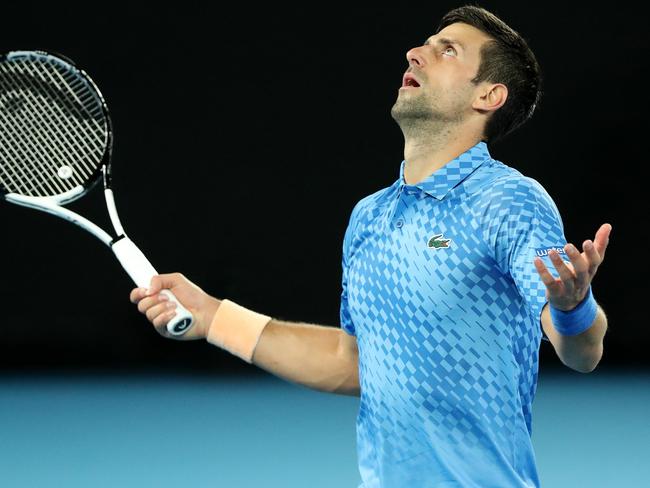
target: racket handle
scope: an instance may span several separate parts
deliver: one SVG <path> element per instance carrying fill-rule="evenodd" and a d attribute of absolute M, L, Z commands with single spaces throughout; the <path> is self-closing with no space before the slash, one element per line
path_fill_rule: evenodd
<path fill-rule="evenodd" d="M 151 280 L 158 273 L 141 251 L 129 238 L 125 236 L 111 245 L 112 250 L 123 267 L 138 287 L 149 288 Z M 161 291 L 172 301 L 178 306 L 175 308 L 176 314 L 167 324 L 167 330 L 171 335 L 178 336 L 183 335 L 193 324 L 193 316 L 178 300 L 171 291 L 167 290 Z"/>

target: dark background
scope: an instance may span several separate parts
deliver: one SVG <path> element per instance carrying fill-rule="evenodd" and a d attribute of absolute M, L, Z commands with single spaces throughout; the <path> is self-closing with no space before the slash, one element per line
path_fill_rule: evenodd
<path fill-rule="evenodd" d="M 278 318 L 338 326 L 342 240 L 351 209 L 359 199 L 397 180 L 404 139 L 389 113 L 407 65 L 404 53 L 433 34 L 441 15 L 461 2 L 397 3 L 393 8 L 333 11 L 326 7 L 260 9 L 246 5 L 147 8 L 135 5 L 99 12 L 69 8 L 5 10 L 0 50 L 43 49 L 63 53 L 89 72 L 101 89 L 111 109 L 115 131 L 113 170 L 117 205 L 127 232 L 161 272 L 180 271 L 212 294 Z M 614 226 L 609 250 L 594 282 L 594 294 L 610 317 L 603 365 L 647 366 L 648 228 L 646 153 L 647 64 L 649 49 L 643 14 L 631 7 L 566 6 L 559 3 L 481 2 L 526 37 L 541 64 L 545 79 L 544 100 L 532 120 L 505 140 L 490 147 L 491 155 L 541 182 L 554 199 L 564 219 L 567 239 L 579 245 L 607 221 Z M 44 368 L 130 370 L 154 367 L 194 373 L 230 371 L 251 372 L 255 369 L 204 342 L 183 343 L 162 339 L 127 300 L 132 284 L 109 250 L 83 230 L 48 215 L 3 203 L 0 208 L 2 262 L 0 368 L 5 371 L 27 371 Z M 97 191 L 70 206 L 105 227 L 108 223 L 102 194 Z M 542 369 L 561 365 L 549 343 L 542 343 Z"/>

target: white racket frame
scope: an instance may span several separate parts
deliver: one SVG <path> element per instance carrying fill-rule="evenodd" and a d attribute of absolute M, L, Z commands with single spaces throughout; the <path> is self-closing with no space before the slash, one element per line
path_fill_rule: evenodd
<path fill-rule="evenodd" d="M 104 194 L 109 216 L 117 237 L 115 239 L 98 226 L 86 218 L 61 206 L 80 197 L 86 189 L 81 185 L 59 195 L 48 197 L 32 197 L 9 192 L 3 196 L 7 201 L 22 206 L 43 211 L 64 219 L 75 224 L 92 234 L 112 250 L 120 263 L 137 286 L 148 289 L 152 278 L 159 274 L 142 252 L 125 233 L 119 218 L 116 207 L 113 192 L 110 188 L 104 188 Z M 188 331 L 193 324 L 193 316 L 178 300 L 170 290 L 162 290 L 163 294 L 176 304 L 175 315 L 167 324 L 167 332 L 174 336 L 179 336 Z"/>

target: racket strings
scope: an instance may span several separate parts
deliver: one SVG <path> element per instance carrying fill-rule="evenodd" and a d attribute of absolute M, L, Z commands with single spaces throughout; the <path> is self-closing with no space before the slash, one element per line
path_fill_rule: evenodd
<path fill-rule="evenodd" d="M 74 68 L 49 60 L 27 58 L 0 63 L 0 159 L 0 183 L 9 191 L 31 196 L 48 196 L 63 193 L 86 183 L 91 179 L 102 160 L 107 147 L 108 129 L 101 102 L 93 88 Z"/>
<path fill-rule="evenodd" d="M 0 167 L 3 173 L 7 174 L 12 182 L 20 187 L 20 182 L 24 181 L 26 187 L 36 189 L 35 185 L 42 190 L 42 186 L 37 182 L 30 180 L 23 167 L 20 163 L 31 158 L 41 164 L 40 156 L 33 151 L 31 145 L 24 143 L 22 139 L 17 137 L 14 131 L 10 130 L 3 130 L 1 134 L 3 144 L 0 151 L 7 151 L 14 157 L 10 160 L 19 163 L 10 165 L 4 164 Z M 14 128 L 23 128 L 23 124 L 20 119 L 16 120 L 13 116 L 9 121 L 5 115 L 6 111 L 0 111 L 0 116 L 3 128 L 13 125 Z M 0 78 L 0 86 L 3 90 L 7 88 L 3 82 L 3 78 Z M 5 138 L 10 138 L 9 143 L 6 143 Z M 12 114 L 11 110 L 8 114 Z"/>
<path fill-rule="evenodd" d="M 11 182 L 24 194 L 28 188 L 32 189 L 39 197 L 38 192 L 48 194 L 48 190 L 53 193 L 64 192 L 70 190 L 55 180 L 44 179 L 43 181 L 33 178 L 29 166 L 23 163 L 30 160 L 34 166 L 38 166 L 42 173 L 51 172 L 55 167 L 54 159 L 51 155 L 53 144 L 48 147 L 43 140 L 44 133 L 35 130 L 28 119 L 23 120 L 15 117 L 6 118 L 0 112 L 0 120 L 3 125 L 12 125 L 15 130 L 21 129 L 23 134 L 4 130 L 0 138 L 4 144 L 0 151 L 5 150 L 13 157 L 3 159 L 11 161 L 15 164 L 1 164 L 0 170 L 7 175 Z M 25 144 L 21 135 L 28 133 L 34 136 L 42 149 L 41 153 L 37 152 L 33 144 Z"/>
<path fill-rule="evenodd" d="M 30 104 L 32 112 L 40 121 L 39 127 L 30 127 L 32 134 L 39 134 L 39 129 L 45 129 L 44 134 L 54 136 L 54 139 L 58 140 L 61 146 L 54 144 L 53 137 L 49 137 L 44 149 L 54 149 L 58 154 L 58 158 L 62 160 L 74 157 L 78 158 L 82 155 L 71 146 L 70 141 L 80 142 L 84 146 L 85 152 L 93 152 L 93 150 L 103 152 L 103 148 L 99 147 L 95 141 L 84 136 L 78 129 L 75 124 L 66 124 L 67 119 L 60 109 L 57 103 L 62 96 L 53 92 L 49 83 L 33 83 L 27 87 L 24 82 L 18 86 L 31 95 L 35 89 L 39 93 L 43 93 L 52 98 L 56 102 L 51 104 L 40 104 L 36 108 L 32 102 L 31 97 L 27 97 L 26 101 Z M 83 176 L 88 177 L 92 174 L 94 164 L 89 165 L 83 165 L 87 171 L 82 171 Z M 40 70 L 42 74 L 48 77 L 50 82 L 57 82 L 50 76 L 50 72 L 53 71 L 58 74 L 57 70 Z M 34 75 L 34 68 L 27 63 L 21 63 L 27 72 Z M 51 134 L 49 128 L 54 127 L 64 131 L 64 134 Z M 87 118 L 87 115 L 77 111 L 78 119 L 93 120 Z M 83 181 L 77 177 L 76 184 L 83 183 Z M 94 147 L 90 148 L 87 143 L 89 139 Z M 38 81 L 37 77 L 34 76 L 27 79 Z M 60 167 L 60 161 L 56 161 L 56 167 Z M 84 163 L 84 157 L 79 160 Z M 62 149 L 68 150 L 63 154 Z M 68 86 L 63 85 L 64 89 Z M 72 182 L 76 182 L 73 178 Z"/>
<path fill-rule="evenodd" d="M 41 115 L 32 102 L 31 97 L 22 97 L 21 102 L 30 106 L 31 114 L 35 117 L 15 117 L 11 111 L 9 113 L 10 117 L 3 120 L 7 125 L 13 127 L 16 131 L 8 131 L 4 134 L 10 136 L 14 145 L 20 152 L 20 156 L 12 160 L 17 164 L 9 165 L 9 169 L 16 169 L 14 175 L 32 187 L 35 182 L 42 191 L 44 185 L 52 191 L 52 182 L 59 192 L 64 192 L 72 188 L 55 181 L 46 179 L 39 185 L 39 180 L 34 180 L 29 171 L 29 166 L 23 163 L 30 161 L 37 164 L 42 169 L 42 174 L 51 173 L 56 167 L 56 158 L 52 156 L 52 151 L 59 152 L 51 137 L 51 133 Z M 33 136 L 38 144 L 24 144 L 25 137 Z M 15 81 L 26 93 L 31 93 L 18 77 Z M 38 119 L 39 127 L 34 126 L 33 118 Z M 12 88 L 6 85 L 2 88 Z M 13 156 L 18 156 L 15 151 Z M 7 145 L 8 149 L 13 146 Z M 35 150 L 39 148 L 40 152 Z M 49 168 L 44 167 L 46 164 Z"/>
<path fill-rule="evenodd" d="M 7 122 L 15 129 L 21 129 L 17 134 L 8 131 L 13 137 L 13 141 L 21 151 L 22 158 L 16 159 L 14 161 L 22 179 L 27 179 L 26 182 L 35 182 L 42 191 L 44 186 L 51 191 L 55 185 L 57 194 L 71 189 L 80 182 L 78 177 L 74 178 L 67 182 L 53 178 L 35 179 L 30 167 L 34 165 L 41 175 L 54 174 L 61 165 L 61 160 L 66 157 L 59 146 L 67 147 L 66 139 L 59 140 L 59 144 L 54 143 L 55 135 L 51 132 L 50 127 L 56 127 L 58 117 L 54 117 L 47 105 L 40 103 L 35 107 L 31 96 L 21 98 L 23 103 L 29 107 L 31 117 L 16 117 L 12 114 Z M 24 79 L 17 78 L 19 87 L 27 94 L 33 93 L 24 83 L 19 83 Z M 33 137 L 35 144 L 25 144 L 25 137 Z M 65 128 L 65 124 L 58 124 L 59 129 Z M 18 176 L 15 172 L 13 176 Z"/>
<path fill-rule="evenodd" d="M 84 145 L 84 149 L 89 153 L 96 151 L 102 152 L 103 148 L 92 140 L 82 137 L 85 135 L 80 132 L 75 124 L 60 124 L 53 127 L 57 127 L 65 132 L 64 137 L 60 139 L 63 148 L 67 149 L 67 153 L 63 154 L 56 144 L 48 146 L 56 151 L 61 159 L 69 158 L 72 156 L 83 156 L 83 154 L 75 154 L 75 148 L 70 146 L 69 141 L 73 141 L 78 142 Z M 49 127 L 53 124 L 59 123 L 64 115 L 59 108 L 58 104 L 44 105 L 38 108 L 44 109 L 44 114 L 48 120 L 43 120 L 43 126 L 49 135 Z M 83 176 L 90 177 L 94 169 L 94 163 L 90 165 L 86 165 L 87 173 Z M 46 83 L 42 85 L 53 97 L 57 95 L 52 92 L 50 85 Z M 49 76 L 50 70 L 44 70 L 43 74 L 48 76 L 53 83 L 56 81 Z M 77 111 L 77 115 L 80 119 L 85 117 L 83 113 Z M 88 140 L 93 143 L 93 148 L 88 147 L 86 142 Z M 27 71 L 33 71 L 30 66 L 26 66 Z M 70 94 L 76 97 L 74 92 L 70 91 Z M 34 115 L 40 115 L 36 109 Z M 54 142 L 50 139 L 47 143 L 51 144 Z M 83 179 L 77 182 L 83 184 Z M 67 84 L 62 86 L 67 89 Z M 83 158 L 79 162 L 84 163 Z M 52 71 L 58 74 L 57 70 Z M 51 111 L 52 107 L 56 112 Z M 70 133 L 72 129 L 75 133 Z M 93 135 L 92 131 L 89 135 Z"/>

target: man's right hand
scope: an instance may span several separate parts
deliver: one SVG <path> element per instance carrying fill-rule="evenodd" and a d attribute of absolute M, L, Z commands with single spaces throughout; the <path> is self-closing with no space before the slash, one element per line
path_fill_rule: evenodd
<path fill-rule="evenodd" d="M 149 289 L 136 288 L 131 291 L 130 298 L 131 302 L 137 305 L 140 312 L 144 314 L 162 336 L 182 340 L 206 339 L 209 327 L 221 301 L 209 295 L 179 273 L 155 275 L 151 281 Z M 175 314 L 175 305 L 164 294 L 160 293 L 163 289 L 168 289 L 174 294 L 181 304 L 191 312 L 194 318 L 194 323 L 191 329 L 181 336 L 173 336 L 167 332 L 166 326 Z"/>

